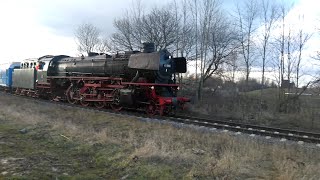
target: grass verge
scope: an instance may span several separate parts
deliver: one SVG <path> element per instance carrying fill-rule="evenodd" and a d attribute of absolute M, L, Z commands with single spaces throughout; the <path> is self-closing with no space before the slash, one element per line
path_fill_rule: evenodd
<path fill-rule="evenodd" d="M 0 179 L 133 179 L 212 179 L 216 178 L 237 179 L 320 179 L 320 158 L 318 149 L 307 148 L 297 145 L 279 144 L 269 144 L 265 142 L 244 138 L 183 127 L 176 127 L 166 124 L 151 122 L 144 122 L 134 118 L 110 115 L 72 108 L 62 107 L 4 95 L 0 97 Z"/>

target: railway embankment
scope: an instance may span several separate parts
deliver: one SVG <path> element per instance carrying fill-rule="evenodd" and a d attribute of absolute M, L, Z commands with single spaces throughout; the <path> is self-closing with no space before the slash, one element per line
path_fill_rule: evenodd
<path fill-rule="evenodd" d="M 151 179 L 159 178 L 166 179 L 211 179 L 216 178 L 237 179 L 320 179 L 320 163 L 319 148 L 312 148 L 302 145 L 278 142 L 272 143 L 248 137 L 233 136 L 227 133 L 216 133 L 183 126 L 173 126 L 169 124 L 151 121 L 142 121 L 137 118 L 96 112 L 78 108 L 67 107 L 10 96 L 0 95 L 0 178 L 35 179 Z"/>

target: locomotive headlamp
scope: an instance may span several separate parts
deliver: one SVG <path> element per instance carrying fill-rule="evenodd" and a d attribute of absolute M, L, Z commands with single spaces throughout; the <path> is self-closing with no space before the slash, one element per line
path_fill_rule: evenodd
<path fill-rule="evenodd" d="M 178 85 L 177 90 L 180 90 L 180 87 Z"/>
<path fill-rule="evenodd" d="M 149 87 L 153 90 L 154 88 L 154 86 Z"/>

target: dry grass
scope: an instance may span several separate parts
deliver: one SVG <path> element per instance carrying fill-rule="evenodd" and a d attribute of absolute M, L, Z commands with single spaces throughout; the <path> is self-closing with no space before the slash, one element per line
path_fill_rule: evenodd
<path fill-rule="evenodd" d="M 318 133 L 320 132 L 320 102 L 318 98 L 314 96 L 307 97 L 301 96 L 298 100 L 287 103 L 286 108 L 283 107 L 281 111 L 279 109 L 279 101 L 277 95 L 266 89 L 267 92 L 263 95 L 263 105 L 260 113 L 260 91 L 250 92 L 236 96 L 208 95 L 201 101 L 195 104 L 189 106 L 190 114 L 197 114 L 201 116 L 210 117 L 214 116 L 217 117 L 229 119 L 246 123 L 285 128 L 307 131 L 312 131 Z"/>
<path fill-rule="evenodd" d="M 60 136 L 67 141 L 76 142 L 92 147 L 97 144 L 103 144 L 107 146 L 115 143 L 127 152 L 114 155 L 113 159 L 121 159 L 116 166 L 121 166 L 125 172 L 135 171 L 131 175 L 136 178 L 138 177 L 148 178 L 163 177 L 167 178 L 206 179 L 218 178 L 227 179 L 320 179 L 320 161 L 319 150 L 315 149 L 305 148 L 297 145 L 277 144 L 269 144 L 262 142 L 239 137 L 233 137 L 227 134 L 220 134 L 183 127 L 174 127 L 168 124 L 145 122 L 140 121 L 134 118 L 127 118 L 62 107 L 54 106 L 44 103 L 37 104 L 16 98 L 4 96 L 0 96 L 0 120 L 6 123 L 18 123 L 30 129 L 41 126 L 48 126 L 47 130 L 52 136 L 56 135 Z M 138 167 L 133 168 L 132 163 L 133 163 Z M 138 176 L 139 172 L 144 175 Z"/>

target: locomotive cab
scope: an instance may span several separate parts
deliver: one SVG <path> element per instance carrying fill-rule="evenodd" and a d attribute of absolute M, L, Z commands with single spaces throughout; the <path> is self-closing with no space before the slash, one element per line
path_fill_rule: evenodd
<path fill-rule="evenodd" d="M 153 72 L 154 81 L 150 82 L 155 84 L 150 87 L 150 97 L 146 98 L 149 99 L 149 104 L 147 112 L 153 114 L 158 111 L 161 115 L 166 112 L 173 112 L 177 107 L 182 108 L 184 103 L 189 101 L 189 98 L 180 97 L 176 96 L 179 89 L 176 83 L 176 74 L 186 72 L 186 59 L 183 57 L 172 58 L 171 54 L 165 49 L 157 52 L 150 51 L 148 52 L 136 54 L 131 55 L 128 64 L 128 68 L 135 69 L 139 72 Z M 147 48 L 150 50 L 151 48 Z"/>
<path fill-rule="evenodd" d="M 137 69 L 135 70 L 143 72 L 148 71 L 154 71 L 155 75 L 155 83 L 164 84 L 170 84 L 175 83 L 175 78 L 174 78 L 176 73 L 185 73 L 186 71 L 186 60 L 184 57 L 172 58 L 170 53 L 166 50 L 162 50 L 158 52 L 144 53 L 134 54 L 130 56 L 128 64 L 128 67 L 132 69 Z"/>

